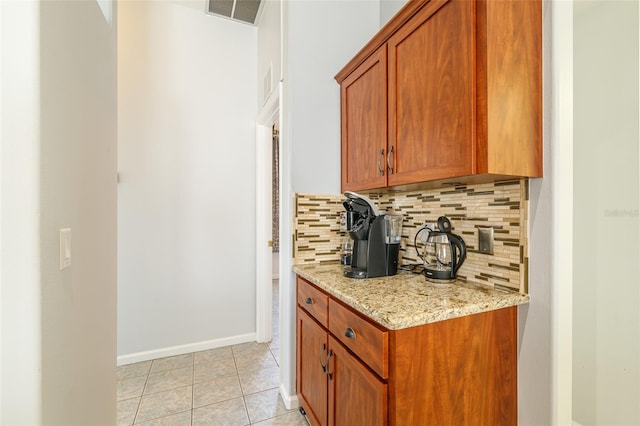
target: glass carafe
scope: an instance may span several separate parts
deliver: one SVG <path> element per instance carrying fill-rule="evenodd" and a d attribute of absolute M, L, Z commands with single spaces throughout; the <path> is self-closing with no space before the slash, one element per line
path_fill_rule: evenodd
<path fill-rule="evenodd" d="M 440 271 L 451 271 L 452 265 L 452 253 L 451 244 L 447 235 L 443 235 L 433 236 L 425 245 L 424 257 L 425 267 Z"/>

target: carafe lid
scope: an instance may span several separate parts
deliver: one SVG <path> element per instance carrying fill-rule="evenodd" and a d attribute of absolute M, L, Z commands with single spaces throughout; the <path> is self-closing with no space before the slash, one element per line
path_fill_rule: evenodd
<path fill-rule="evenodd" d="M 440 232 L 449 233 L 451 232 L 451 224 L 449 219 L 445 216 L 440 216 L 437 221 L 438 228 Z"/>

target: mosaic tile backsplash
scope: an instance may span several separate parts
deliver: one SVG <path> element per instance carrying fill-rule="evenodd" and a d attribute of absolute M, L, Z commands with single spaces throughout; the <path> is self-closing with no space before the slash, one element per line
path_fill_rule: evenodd
<path fill-rule="evenodd" d="M 404 216 L 399 258 L 399 266 L 404 267 L 421 263 L 414 246 L 414 238 L 419 229 L 427 222 L 436 222 L 439 216 L 446 216 L 451 220 L 453 233 L 462 237 L 467 247 L 467 258 L 458 272 L 458 278 L 470 282 L 528 294 L 528 179 L 512 181 L 473 185 L 465 185 L 420 191 L 373 194 L 366 194 L 384 212 L 390 214 L 400 214 Z M 340 194 L 324 195 L 296 193 L 294 197 L 295 208 L 293 246 L 294 264 L 338 262 L 340 258 L 341 244 L 347 236 L 340 228 L 340 212 L 344 211 L 343 202 L 344 196 Z M 492 227 L 494 234 L 494 254 L 481 253 L 478 249 L 478 229 L 482 227 Z"/>

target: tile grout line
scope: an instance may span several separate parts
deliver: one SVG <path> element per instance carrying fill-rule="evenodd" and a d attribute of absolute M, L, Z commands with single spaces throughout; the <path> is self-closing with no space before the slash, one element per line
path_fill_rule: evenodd
<path fill-rule="evenodd" d="M 141 406 L 142 398 L 144 395 L 144 391 L 146 387 L 149 377 L 153 363 L 153 361 L 152 361 L 149 367 L 149 371 L 147 372 L 144 386 L 142 388 L 142 392 L 139 398 L 138 405 L 136 409 L 135 416 L 134 414 L 132 425 L 135 425 L 139 412 Z"/>
<path fill-rule="evenodd" d="M 233 358 L 235 370 L 238 380 L 240 387 L 242 400 L 245 411 L 245 413 L 249 422 L 248 424 L 251 425 L 251 419 L 250 419 L 247 407 L 245 396 L 245 390 L 243 386 L 242 381 L 240 378 L 240 374 L 238 368 L 238 366 L 236 360 L 236 354 L 233 348 L 233 346 L 231 346 L 231 350 Z"/>

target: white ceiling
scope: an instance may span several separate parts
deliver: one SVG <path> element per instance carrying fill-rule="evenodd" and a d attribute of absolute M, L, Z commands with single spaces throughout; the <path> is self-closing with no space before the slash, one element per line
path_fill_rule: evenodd
<path fill-rule="evenodd" d="M 207 10 L 207 0 L 168 0 L 171 2 L 177 4 L 194 9 L 204 12 Z"/>

